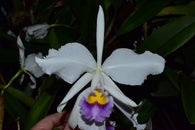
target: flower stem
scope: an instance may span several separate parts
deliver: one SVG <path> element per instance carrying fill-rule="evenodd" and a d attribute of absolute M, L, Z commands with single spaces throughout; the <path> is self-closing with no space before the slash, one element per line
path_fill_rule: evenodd
<path fill-rule="evenodd" d="M 71 30 L 72 27 L 68 25 L 64 24 L 53 24 L 49 25 L 50 28 L 55 27 L 61 27 L 70 28 Z"/>
<path fill-rule="evenodd" d="M 24 69 L 22 67 L 11 79 L 4 87 L 2 91 L 1 92 L 1 96 L 3 94 L 5 89 L 7 89 L 16 78 L 23 72 L 24 72 Z"/>

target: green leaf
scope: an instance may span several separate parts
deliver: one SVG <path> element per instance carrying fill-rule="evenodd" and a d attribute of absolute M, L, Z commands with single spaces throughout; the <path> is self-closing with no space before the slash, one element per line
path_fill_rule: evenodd
<path fill-rule="evenodd" d="M 78 37 L 77 33 L 74 32 L 78 30 L 71 30 L 63 28 L 56 28 L 55 31 L 58 41 L 61 45 L 63 45 L 70 42 L 74 42 Z"/>
<path fill-rule="evenodd" d="M 49 43 L 51 48 L 55 49 L 59 49 L 61 45 L 60 45 L 56 36 L 55 29 L 52 28 L 49 33 Z"/>
<path fill-rule="evenodd" d="M 167 77 L 177 90 L 180 90 L 179 80 L 179 76 L 175 71 L 168 67 L 165 67 L 164 72 L 164 73 Z"/>
<path fill-rule="evenodd" d="M 142 124 L 147 122 L 155 113 L 157 110 L 156 106 L 149 100 L 147 99 L 143 101 L 143 105 L 138 109 L 138 118 L 137 116 L 138 123 Z"/>
<path fill-rule="evenodd" d="M 193 71 L 194 69 L 195 71 L 195 60 L 194 59 L 195 53 L 194 49 L 195 51 L 195 43 L 194 45 L 195 41 L 195 37 L 193 38 L 188 42 L 187 46 L 184 46 L 182 49 L 182 60 L 186 61 L 182 64 L 186 64 L 184 65 L 187 66 L 188 69 Z"/>
<path fill-rule="evenodd" d="M 51 104 L 52 104 L 55 97 L 55 94 L 51 94 L 46 92 L 43 92 L 36 101 L 31 109 L 28 114 L 27 117 L 25 124 L 25 130 L 28 130 L 36 123 L 41 119 L 46 116 L 51 106 Z"/>
<path fill-rule="evenodd" d="M 167 15 L 194 15 L 195 13 L 195 5 L 181 5 L 179 6 L 171 6 L 167 7 L 162 10 L 161 11 L 158 15 L 160 16 Z"/>
<path fill-rule="evenodd" d="M 54 23 L 56 21 L 60 24 L 64 23 L 62 24 L 72 25 L 75 21 L 76 19 L 71 10 L 69 6 L 65 6 L 65 7 L 60 10 L 62 11 L 59 11 L 56 15 L 54 19 L 55 20 Z"/>
<path fill-rule="evenodd" d="M 166 56 L 173 52 L 179 48 L 183 45 L 194 36 L 195 32 L 195 16 L 186 16 L 179 18 L 163 26 L 159 29 L 153 33 L 138 47 L 137 52 L 142 52 L 146 50 L 148 50 L 152 52 L 157 53 L 163 56 Z"/>
<path fill-rule="evenodd" d="M 32 107 L 33 103 L 34 103 L 34 99 L 25 93 L 21 91 L 10 86 L 11 87 L 8 87 L 5 91 L 9 93 L 10 94 L 15 97 L 26 105 L 30 107 Z M 3 89 L 4 87 L 4 86 L 0 84 L 0 88 Z"/>
<path fill-rule="evenodd" d="M 148 20 L 154 16 L 159 13 L 159 11 L 169 3 L 169 0 L 142 0 L 136 7 L 134 12 L 131 14 L 129 16 L 126 20 L 121 26 L 118 31 L 118 35 L 121 35 L 125 33 L 129 32 L 139 26 L 144 23 Z"/>
<path fill-rule="evenodd" d="M 107 9 L 111 6 L 111 2 L 113 1 L 109 0 L 103 0 L 104 4 L 105 10 L 109 10 Z"/>
<path fill-rule="evenodd" d="M 6 109 L 14 119 L 17 119 L 19 116 L 19 118 L 22 122 L 23 123 L 25 122 L 26 116 L 27 111 L 26 110 L 24 106 L 14 97 L 8 93 L 4 93 L 5 101 L 5 107 Z"/>
<path fill-rule="evenodd" d="M 157 90 L 156 91 L 151 93 L 152 96 L 159 97 L 167 97 L 167 96 L 169 97 L 172 96 L 170 97 L 175 96 L 179 96 L 179 94 L 177 90 L 177 89 L 174 88 L 174 87 L 169 81 L 165 80 L 163 81 L 161 81 L 157 87 Z"/>
<path fill-rule="evenodd" d="M 95 27 L 96 23 L 97 7 L 97 1 L 87 0 L 72 0 L 70 1 L 69 2 L 70 6 L 74 13 L 76 18 L 78 18 L 79 22 L 80 22 L 80 26 L 81 40 L 83 44 L 87 44 L 91 42 L 89 40 L 93 35 L 93 31 L 94 33 L 95 28 L 92 27 Z"/>
<path fill-rule="evenodd" d="M 185 78 L 182 84 L 181 94 L 184 108 L 186 115 L 188 119 L 191 124 L 195 124 L 195 82 L 189 79 L 187 79 Z"/>
<path fill-rule="evenodd" d="M 33 11 L 37 13 L 36 20 L 40 23 L 42 23 L 46 21 L 49 21 L 50 16 L 55 7 L 56 3 L 56 1 L 50 0 L 41 0 L 43 1 L 39 1 L 37 4 L 36 2 L 33 8 Z"/>

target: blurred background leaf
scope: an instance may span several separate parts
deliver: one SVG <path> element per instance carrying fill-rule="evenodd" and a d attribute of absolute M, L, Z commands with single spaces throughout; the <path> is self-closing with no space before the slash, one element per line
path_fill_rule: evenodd
<path fill-rule="evenodd" d="M 51 48 L 55 49 L 59 49 L 60 47 L 60 43 L 59 43 L 57 38 L 56 35 L 55 30 L 53 29 L 51 29 L 48 35 L 49 35 L 49 43 Z"/>
<path fill-rule="evenodd" d="M 133 13 L 129 15 L 129 16 L 126 20 L 121 26 L 118 31 L 118 35 L 121 35 L 130 31 L 131 31 L 137 27 L 144 23 L 148 20 L 154 16 L 158 13 L 159 13 L 159 11 L 169 3 L 169 0 L 157 0 L 159 1 L 153 0 L 140 0 Z"/>
<path fill-rule="evenodd" d="M 2 130 L 4 117 L 4 104 L 5 106 L 4 101 L 4 95 L 0 95 L 0 107 L 1 105 L 0 110 L 0 130 Z"/>
<path fill-rule="evenodd" d="M 152 34 L 138 47 L 137 52 L 142 52 L 145 50 L 149 50 L 152 52 L 157 53 L 163 56 L 167 56 L 169 54 L 173 52 L 183 45 L 193 37 L 195 33 L 195 17 L 193 16 L 185 16 L 180 18 L 179 18 L 167 24 L 160 28 Z"/>
<path fill-rule="evenodd" d="M 184 78 L 182 84 L 181 94 L 184 108 L 186 115 L 188 119 L 191 124 L 195 124 L 195 101 L 194 103 L 195 97 L 195 82 L 187 78 Z"/>
<path fill-rule="evenodd" d="M 25 108 L 23 104 L 21 104 L 18 100 L 8 93 L 6 93 L 4 94 L 5 98 L 5 107 L 6 109 L 14 120 L 18 120 L 21 121 L 21 122 L 23 125 L 26 120 L 27 110 L 26 108 Z"/>

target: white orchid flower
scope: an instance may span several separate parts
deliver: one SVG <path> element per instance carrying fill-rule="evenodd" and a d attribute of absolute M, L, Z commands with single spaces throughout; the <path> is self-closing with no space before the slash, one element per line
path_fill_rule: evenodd
<path fill-rule="evenodd" d="M 60 77 L 65 81 L 71 84 L 75 82 L 60 104 L 57 109 L 58 112 L 61 112 L 66 105 L 69 100 L 75 95 L 91 81 L 91 87 L 85 90 L 79 95 L 72 111 L 71 115 L 69 119 L 69 125 L 74 129 L 78 125 L 80 129 L 105 129 L 105 119 L 108 118 L 114 103 L 126 116 L 130 116 L 124 111 L 122 106 L 118 105 L 118 101 L 119 102 L 130 108 L 138 106 L 137 104 L 126 96 L 122 92 L 113 81 L 113 80 L 121 84 L 132 85 L 141 85 L 149 74 L 155 75 L 163 72 L 165 61 L 161 56 L 152 53 L 148 51 L 142 54 L 137 54 L 133 51 L 129 49 L 121 48 L 123 49 L 117 49 L 102 63 L 102 58 L 104 39 L 104 15 L 103 10 L 101 6 L 99 6 L 99 10 L 97 18 L 97 30 L 96 34 L 97 56 L 97 63 L 91 54 L 86 47 L 81 44 L 75 42 L 73 43 L 69 43 L 63 46 L 58 50 L 50 49 L 48 55 L 44 59 L 36 58 L 36 61 L 42 68 L 47 74 L 55 74 Z M 81 76 L 80 80 L 78 78 Z"/>
<path fill-rule="evenodd" d="M 26 34 L 25 39 L 28 43 L 31 39 L 43 39 L 48 33 L 49 28 L 50 28 L 48 24 L 46 23 L 42 24 L 39 24 L 31 26 L 26 27 L 22 30 L 26 31 Z"/>
<path fill-rule="evenodd" d="M 17 39 L 17 43 L 19 48 L 19 56 L 20 64 L 21 68 L 23 68 L 25 73 L 28 74 L 33 84 L 34 85 L 30 85 L 32 86 L 30 87 L 34 89 L 36 86 L 36 81 L 34 77 L 33 78 L 32 74 L 37 78 L 41 77 L 44 73 L 40 67 L 35 61 L 35 57 L 37 57 L 42 58 L 42 54 L 41 53 L 35 54 L 36 53 L 30 54 L 25 58 L 25 50 L 24 46 L 20 37 L 18 35 Z M 23 81 L 23 77 L 22 76 L 21 82 Z"/>

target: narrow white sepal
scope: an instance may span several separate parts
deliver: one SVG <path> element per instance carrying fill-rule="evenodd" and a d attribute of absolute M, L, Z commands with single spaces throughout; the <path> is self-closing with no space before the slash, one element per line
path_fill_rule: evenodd
<path fill-rule="evenodd" d="M 75 95 L 85 86 L 90 82 L 92 78 L 92 74 L 88 73 L 85 74 L 73 85 L 64 98 L 61 102 L 59 106 L 57 107 L 57 111 L 60 112 L 62 112 L 63 109 L 66 105 L 69 100 Z"/>
<path fill-rule="evenodd" d="M 96 67 L 96 62 L 95 60 L 87 48 L 81 44 L 77 43 L 68 43 L 60 48 L 59 50 L 50 49 L 49 52 L 48 57 L 47 55 L 45 59 L 35 58 L 36 62 L 41 66 L 43 71 L 48 74 L 51 75 L 51 74 L 55 74 L 61 78 L 65 81 L 71 84 L 79 78 L 79 76 L 85 72 L 92 72 Z"/>
<path fill-rule="evenodd" d="M 138 113 L 137 115 L 137 113 L 133 114 L 132 115 L 132 110 L 130 109 L 125 109 L 120 106 L 122 105 L 119 105 L 115 102 L 114 101 L 115 106 L 130 120 L 133 124 L 134 127 L 136 127 L 136 130 L 145 130 L 146 126 L 146 124 L 139 124 L 137 120 Z"/>
<path fill-rule="evenodd" d="M 21 39 L 19 35 L 17 38 L 17 43 L 19 50 L 19 58 L 20 64 L 23 69 L 24 66 L 25 54 L 24 50 L 25 52 L 25 49 Z"/>
<path fill-rule="evenodd" d="M 122 92 L 117 86 L 109 77 L 104 74 L 103 77 L 104 75 L 104 81 L 105 85 L 104 87 L 107 92 L 115 98 L 121 102 L 131 107 L 137 107 L 138 105 L 132 100 L 123 94 Z"/>
<path fill-rule="evenodd" d="M 103 10 L 101 6 L 99 6 L 99 9 L 97 17 L 97 24 L 96 39 L 97 55 L 97 66 L 100 67 L 101 67 L 102 59 L 103 50 L 104 40 L 104 29 L 105 27 L 104 14 Z"/>
<path fill-rule="evenodd" d="M 122 84 L 133 85 L 141 85 L 147 77 L 150 74 L 155 75 L 163 72 L 165 64 L 165 62 L 164 58 L 156 54 L 150 53 L 152 52 L 147 51 L 142 54 L 137 54 L 133 51 L 129 49 L 121 48 L 123 49 L 116 49 L 105 61 L 102 66 L 103 71 L 110 76 L 115 81 Z"/>
<path fill-rule="evenodd" d="M 78 120 L 81 115 L 80 114 L 80 108 L 79 103 L 81 99 L 85 94 L 87 91 L 87 93 L 91 90 L 88 88 L 86 89 L 80 93 L 78 97 L 77 98 L 76 103 L 75 103 L 72 111 L 69 118 L 68 123 L 71 128 L 75 129 L 78 124 Z"/>
<path fill-rule="evenodd" d="M 69 126 L 73 129 L 75 129 L 78 124 L 78 117 L 80 116 L 79 112 L 80 114 L 80 108 L 79 103 L 82 97 L 80 94 L 77 98 L 76 103 L 75 103 L 69 118 L 68 122 Z"/>
<path fill-rule="evenodd" d="M 33 84 L 30 86 L 30 88 L 35 89 L 36 87 L 36 80 L 31 74 L 27 72 L 27 73 L 29 76 Z"/>

